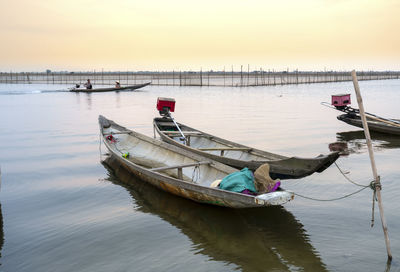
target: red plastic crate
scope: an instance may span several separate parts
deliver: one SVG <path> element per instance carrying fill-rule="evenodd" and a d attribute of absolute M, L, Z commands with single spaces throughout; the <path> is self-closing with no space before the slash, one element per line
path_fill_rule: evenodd
<path fill-rule="evenodd" d="M 174 112 L 175 108 L 175 104 L 176 102 L 174 98 L 168 98 L 158 97 L 157 102 L 157 110 L 160 111 L 160 112 L 165 110 L 165 108 L 168 108 L 170 112 Z"/>
<path fill-rule="evenodd" d="M 351 102 L 350 94 L 335 94 L 337 95 L 332 95 L 332 100 L 331 104 L 336 107 L 344 107 L 352 103 Z"/>

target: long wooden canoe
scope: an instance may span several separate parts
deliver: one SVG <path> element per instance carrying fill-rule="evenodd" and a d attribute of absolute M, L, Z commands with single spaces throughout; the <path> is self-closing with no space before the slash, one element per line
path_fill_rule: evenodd
<path fill-rule="evenodd" d="M 293 199 L 294 195 L 292 192 L 286 191 L 280 188 L 274 192 L 254 196 L 222 190 L 217 188 L 210 187 L 211 183 L 216 180 L 221 179 L 237 170 L 228 166 L 169 144 L 138 133 L 121 126 L 103 116 L 99 116 L 99 123 L 102 138 L 111 155 L 115 158 L 128 170 L 133 174 L 148 183 L 170 193 L 198 202 L 235 208 L 242 208 L 257 207 L 275 205 L 281 205 Z"/>
<path fill-rule="evenodd" d="M 148 83 L 134 85 L 117 88 L 113 87 L 107 88 L 96 88 L 92 89 L 78 88 L 73 88 L 69 90 L 72 92 L 83 92 L 87 93 L 96 92 L 101 92 L 122 91 L 133 90 L 141 88 L 151 84 L 151 82 L 146 82 Z"/>
<path fill-rule="evenodd" d="M 160 136 L 163 141 L 177 146 L 181 148 L 215 160 L 238 169 L 246 167 L 254 171 L 261 165 L 265 163 L 270 164 L 270 174 L 273 179 L 279 178 L 282 179 L 294 179 L 304 177 L 315 172 L 321 172 L 331 165 L 339 156 L 339 152 L 333 152 L 327 155 L 320 155 L 314 158 L 287 157 L 253 148 L 226 140 L 190 127 L 180 123 L 177 123 L 186 138 L 184 142 L 180 133 L 171 119 L 166 117 L 161 118 L 154 118 L 153 122 L 154 128 Z"/>
<path fill-rule="evenodd" d="M 388 121 L 385 119 L 380 120 L 379 118 L 376 118 L 372 116 L 367 116 L 367 121 L 369 130 L 372 131 L 389 134 L 396 135 L 400 135 L 400 120 L 396 119 L 393 119 L 394 122 Z M 337 119 L 351 125 L 358 127 L 363 128 L 362 122 L 360 116 L 357 114 L 349 113 L 348 113 L 337 116 Z"/>

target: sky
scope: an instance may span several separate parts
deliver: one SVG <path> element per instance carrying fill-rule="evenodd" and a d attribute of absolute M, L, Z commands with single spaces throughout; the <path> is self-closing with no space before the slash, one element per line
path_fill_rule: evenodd
<path fill-rule="evenodd" d="M 184 0 L 0 0 L 0 72 L 15 71 L 43 71 L 47 69 L 55 71 L 129 71 L 228 70 L 240 70 L 241 65 L 252 70 L 353 70 L 400 70 L 400 0 L 205 0 L 200 1 Z"/>

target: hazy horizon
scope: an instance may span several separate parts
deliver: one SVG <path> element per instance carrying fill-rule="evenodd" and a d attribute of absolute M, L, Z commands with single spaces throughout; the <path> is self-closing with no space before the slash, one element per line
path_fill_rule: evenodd
<path fill-rule="evenodd" d="M 299 70 L 318 71 L 329 70 L 348 71 L 354 69 L 361 71 L 400 70 L 400 38 L 398 34 L 400 27 L 400 2 L 395 0 L 378 1 L 344 0 L 310 0 L 298 1 L 292 0 L 270 1 L 251 0 L 247 1 L 209 1 L 195 2 L 179 0 L 163 1 L 158 0 L 138 1 L 116 0 L 112 2 L 87 0 L 63 0 L 13 1 L 0 1 L 0 28 L 2 39 L 0 46 L 0 72 L 43 71 L 47 69 L 55 71 L 184 71 L 214 70 L 239 71 L 242 64 L 244 71 L 250 64 L 250 70 Z"/>

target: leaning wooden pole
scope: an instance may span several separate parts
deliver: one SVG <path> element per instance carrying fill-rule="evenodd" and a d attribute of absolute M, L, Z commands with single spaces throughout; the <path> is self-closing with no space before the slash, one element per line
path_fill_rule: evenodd
<path fill-rule="evenodd" d="M 359 86 L 355 70 L 354 69 L 351 73 L 354 87 L 357 98 L 357 101 L 359 106 L 359 110 L 363 126 L 368 148 L 369 155 L 370 159 L 375 183 L 376 193 L 380 214 L 381 221 L 384 234 L 387 251 L 388 257 L 389 262 L 392 260 L 392 256 L 391 252 L 387 226 L 385 218 L 384 213 L 381 196 L 381 188 L 380 179 L 377 173 L 377 171 L 373 152 L 369 130 L 367 122 L 364 108 Z"/>

